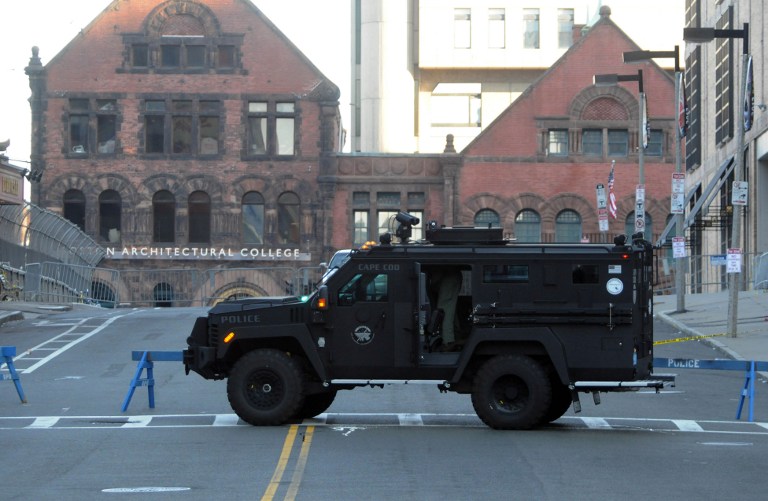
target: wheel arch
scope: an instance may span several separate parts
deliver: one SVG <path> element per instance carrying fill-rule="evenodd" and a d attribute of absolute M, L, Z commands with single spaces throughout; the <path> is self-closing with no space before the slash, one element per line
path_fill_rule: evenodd
<path fill-rule="evenodd" d="M 515 354 L 526 355 L 537 360 L 541 363 L 551 365 L 561 382 L 565 385 L 570 384 L 570 378 L 565 351 L 559 339 L 549 328 L 508 329 L 476 329 L 470 337 L 470 341 L 465 346 L 457 368 L 450 382 L 454 384 L 472 377 L 477 368 L 484 360 L 500 354 Z M 508 331 L 508 335 L 504 335 L 504 331 Z"/>
<path fill-rule="evenodd" d="M 242 356 L 256 349 L 269 348 L 300 355 L 305 359 L 320 381 L 327 381 L 329 377 L 326 368 L 312 343 L 310 333 L 304 324 L 300 325 L 270 326 L 268 328 L 249 328 L 236 334 L 235 339 L 222 355 L 228 367 L 233 367 Z"/>

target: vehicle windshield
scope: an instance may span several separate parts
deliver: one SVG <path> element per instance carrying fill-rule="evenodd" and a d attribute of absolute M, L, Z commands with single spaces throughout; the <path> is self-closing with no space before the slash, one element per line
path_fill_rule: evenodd
<path fill-rule="evenodd" d="M 325 272 L 322 277 L 320 283 L 325 283 L 329 277 L 331 277 L 335 272 L 338 269 L 347 261 L 348 261 L 352 251 L 351 249 L 344 249 L 336 252 L 332 257 Z"/>

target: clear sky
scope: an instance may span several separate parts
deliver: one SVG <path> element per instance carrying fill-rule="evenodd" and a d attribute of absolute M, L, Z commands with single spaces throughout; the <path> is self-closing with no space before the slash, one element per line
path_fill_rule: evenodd
<path fill-rule="evenodd" d="M 28 99 L 31 94 L 24 68 L 28 65 L 32 46 L 39 46 L 42 63 L 47 64 L 80 30 L 84 28 L 110 4 L 112 0 L 4 0 L 2 8 L 3 32 L 2 59 L 0 63 L 0 141 L 10 138 L 11 144 L 6 153 L 15 165 L 26 168 L 30 152 L 30 110 Z M 350 0 L 253 0 L 254 4 L 341 90 L 340 109 L 345 128 L 350 122 Z M 315 26 L 332 26 L 319 36 Z"/>

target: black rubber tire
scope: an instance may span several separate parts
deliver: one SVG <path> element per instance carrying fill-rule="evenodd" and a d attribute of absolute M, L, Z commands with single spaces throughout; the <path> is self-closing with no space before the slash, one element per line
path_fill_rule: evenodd
<path fill-rule="evenodd" d="M 289 421 L 304 404 L 304 381 L 300 362 L 281 351 L 270 349 L 254 350 L 240 358 L 230 373 L 227 384 L 227 393 L 230 404 L 235 412 L 243 421 L 256 426 L 280 425 Z"/>
<path fill-rule="evenodd" d="M 301 419 L 312 418 L 326 411 L 332 404 L 338 392 L 335 390 L 325 392 L 316 394 L 305 395 L 304 404 L 298 411 L 294 418 Z"/>
<path fill-rule="evenodd" d="M 552 400 L 552 390 L 550 380 L 544 368 L 532 358 L 521 355 L 501 355 L 490 359 L 479 369 L 474 379 L 472 394 L 472 403 L 477 414 L 485 424 L 495 429 L 528 429 L 542 422 Z"/>
<path fill-rule="evenodd" d="M 552 400 L 550 406 L 543 419 L 541 424 L 550 423 L 555 421 L 565 414 L 572 404 L 572 397 L 570 389 L 565 385 L 562 384 L 559 379 L 555 376 L 554 380 L 551 379 L 552 393 Z"/>

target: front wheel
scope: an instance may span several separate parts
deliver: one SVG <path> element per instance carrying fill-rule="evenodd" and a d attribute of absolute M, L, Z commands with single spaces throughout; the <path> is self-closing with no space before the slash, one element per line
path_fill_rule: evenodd
<path fill-rule="evenodd" d="M 247 423 L 258 426 L 283 424 L 290 420 L 304 404 L 304 381 L 300 363 L 285 352 L 269 349 L 251 351 L 238 360 L 230 374 L 227 384 L 228 399 L 235 413 Z"/>
<path fill-rule="evenodd" d="M 476 412 L 483 422 L 494 429 L 528 429 L 540 423 L 550 407 L 552 399 L 552 390 L 550 381 L 544 368 L 530 357 L 521 355 L 501 355 L 490 359 L 479 369 L 474 379 L 472 394 L 472 402 Z"/>

